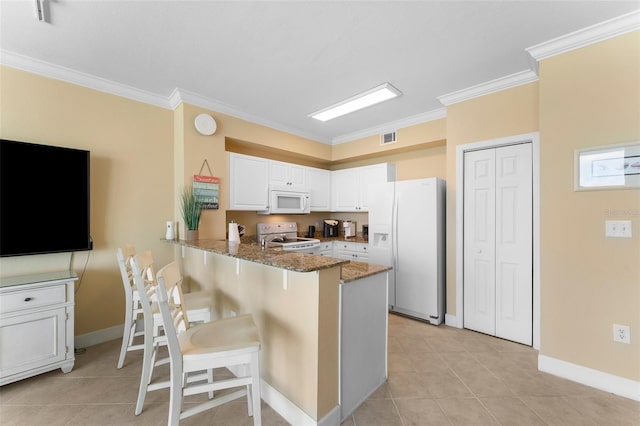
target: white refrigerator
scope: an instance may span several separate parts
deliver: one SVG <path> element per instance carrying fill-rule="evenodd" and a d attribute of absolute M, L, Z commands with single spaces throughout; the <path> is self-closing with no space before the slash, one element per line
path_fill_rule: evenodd
<path fill-rule="evenodd" d="M 445 181 L 438 178 L 421 179 L 392 182 L 381 185 L 372 185 L 369 190 L 369 262 L 394 267 L 389 276 L 389 310 L 424 320 L 436 325 L 440 324 L 444 321 L 445 309 Z"/>

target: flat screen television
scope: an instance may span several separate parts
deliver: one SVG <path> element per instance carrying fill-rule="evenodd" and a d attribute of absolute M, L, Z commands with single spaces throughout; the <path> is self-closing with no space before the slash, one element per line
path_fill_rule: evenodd
<path fill-rule="evenodd" d="M 90 151 L 0 139 L 0 257 L 92 250 L 92 243 L 90 232 Z"/>

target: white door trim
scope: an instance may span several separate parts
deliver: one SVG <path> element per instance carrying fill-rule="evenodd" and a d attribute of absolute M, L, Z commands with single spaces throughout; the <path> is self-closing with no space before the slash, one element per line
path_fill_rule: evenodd
<path fill-rule="evenodd" d="M 539 132 L 529 133 L 459 145 L 456 148 L 456 255 L 455 259 L 456 277 L 456 319 L 453 325 L 459 328 L 463 327 L 463 216 L 464 152 L 481 149 L 492 148 L 520 143 L 532 142 L 533 178 L 533 348 L 539 349 L 540 345 L 540 198 L 539 173 L 540 169 L 539 158 Z"/>

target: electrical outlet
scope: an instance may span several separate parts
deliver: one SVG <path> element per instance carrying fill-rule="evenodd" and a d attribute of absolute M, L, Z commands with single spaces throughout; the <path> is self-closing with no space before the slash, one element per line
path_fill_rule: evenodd
<path fill-rule="evenodd" d="M 623 238 L 632 238 L 632 226 L 630 220 L 605 220 L 605 233 L 606 237 Z"/>
<path fill-rule="evenodd" d="M 613 327 L 613 340 L 616 342 L 630 344 L 630 326 L 614 324 Z"/>

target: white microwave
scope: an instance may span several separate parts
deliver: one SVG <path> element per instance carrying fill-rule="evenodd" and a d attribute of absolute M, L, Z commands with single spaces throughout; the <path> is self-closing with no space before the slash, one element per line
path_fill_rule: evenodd
<path fill-rule="evenodd" d="M 306 214 L 310 213 L 310 193 L 308 189 L 304 188 L 297 189 L 289 187 L 279 186 L 271 186 L 269 189 L 268 210 L 257 212 L 260 214 Z"/>

